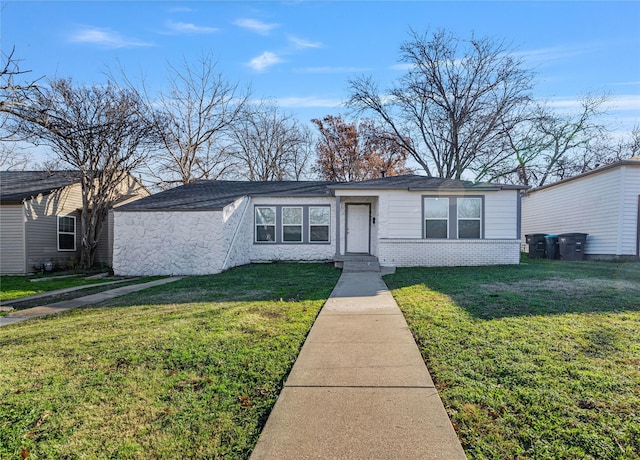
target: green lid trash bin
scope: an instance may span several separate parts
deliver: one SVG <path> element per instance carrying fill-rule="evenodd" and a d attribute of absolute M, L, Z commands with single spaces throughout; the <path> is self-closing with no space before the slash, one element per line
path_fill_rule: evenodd
<path fill-rule="evenodd" d="M 549 259 L 559 259 L 558 242 L 558 236 L 554 234 L 549 234 L 545 236 L 545 240 L 546 258 Z"/>

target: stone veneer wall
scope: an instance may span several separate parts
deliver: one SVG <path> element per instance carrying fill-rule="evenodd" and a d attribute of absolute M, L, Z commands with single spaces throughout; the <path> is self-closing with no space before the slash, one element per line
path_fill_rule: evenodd
<path fill-rule="evenodd" d="M 114 215 L 114 235 L 113 268 L 116 275 L 131 276 L 166 275 L 192 275 L 220 273 L 226 252 L 230 232 L 223 232 L 223 220 L 221 211 L 205 211 L 195 212 L 183 211 L 161 212 L 119 212 L 115 210 Z"/>
<path fill-rule="evenodd" d="M 248 197 L 244 197 L 237 200 L 233 203 L 225 207 L 222 214 L 223 222 L 223 229 L 225 237 L 221 265 L 221 270 L 225 270 L 233 267 L 250 263 L 250 256 L 248 248 L 251 242 L 253 229 L 248 220 L 253 218 L 252 214 L 253 212 L 252 200 Z"/>
<path fill-rule="evenodd" d="M 518 264 L 520 259 L 520 240 L 439 240 L 395 239 L 380 239 L 379 244 L 379 261 L 381 266 L 411 267 L 420 266 L 474 266 L 508 264 Z"/>

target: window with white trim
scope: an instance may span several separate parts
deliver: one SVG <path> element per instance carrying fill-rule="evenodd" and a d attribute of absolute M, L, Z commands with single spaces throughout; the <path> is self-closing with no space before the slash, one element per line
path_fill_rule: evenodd
<path fill-rule="evenodd" d="M 76 218 L 73 216 L 59 216 L 57 224 L 58 244 L 58 251 L 76 251 Z"/>
<path fill-rule="evenodd" d="M 425 238 L 448 238 L 449 232 L 449 198 L 441 198 L 424 198 L 424 210 L 425 232 Z"/>
<path fill-rule="evenodd" d="M 320 207 L 309 207 L 309 242 L 329 242 L 330 214 L 330 207 L 326 206 Z"/>
<path fill-rule="evenodd" d="M 457 198 L 457 216 L 458 238 L 463 239 L 481 239 L 482 205 L 482 198 Z"/>
<path fill-rule="evenodd" d="M 264 242 L 276 242 L 276 207 L 255 207 L 255 223 L 256 227 L 255 234 L 255 241 Z"/>
<path fill-rule="evenodd" d="M 303 234 L 302 236 L 303 220 L 303 207 L 282 207 L 282 238 L 283 242 L 302 242 Z"/>

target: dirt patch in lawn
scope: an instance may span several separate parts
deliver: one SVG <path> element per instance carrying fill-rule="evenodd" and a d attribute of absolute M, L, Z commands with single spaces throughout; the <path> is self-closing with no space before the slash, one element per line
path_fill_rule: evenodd
<path fill-rule="evenodd" d="M 609 289 L 613 289 L 621 291 L 635 291 L 640 292 L 640 283 L 624 280 L 613 280 L 592 278 L 569 280 L 561 278 L 550 278 L 542 280 L 524 280 L 512 283 L 506 283 L 500 282 L 480 285 L 481 288 L 491 291 L 497 291 L 518 293 L 551 291 L 569 295 L 578 295 L 588 293 L 595 290 Z"/>

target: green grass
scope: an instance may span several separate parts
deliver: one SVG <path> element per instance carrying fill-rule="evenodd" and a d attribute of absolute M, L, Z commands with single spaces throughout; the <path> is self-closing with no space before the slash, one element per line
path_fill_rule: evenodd
<path fill-rule="evenodd" d="M 81 276 L 56 279 L 53 276 L 51 280 L 34 282 L 29 280 L 34 279 L 43 278 L 37 275 L 17 276 L 19 275 L 2 275 L 0 278 L 0 301 L 4 301 L 17 299 L 50 291 L 80 286 L 85 286 L 94 284 L 98 284 L 114 280 L 114 278 L 105 278 L 94 280 L 86 280 Z"/>
<path fill-rule="evenodd" d="M 521 266 L 436 269 L 401 269 L 385 279 L 404 314 L 422 352 L 468 457 L 472 459 L 497 459 L 524 458 L 549 459 L 640 459 L 640 263 L 572 262 L 532 260 Z"/>
<path fill-rule="evenodd" d="M 61 315 L 0 328 L 0 458 L 20 458 L 23 452 L 30 458 L 248 458 L 287 375 L 318 312 L 338 278 L 339 271 L 322 264 L 274 264 L 242 267 L 214 276 L 193 277 L 126 296 L 92 308 L 75 310 Z"/>

